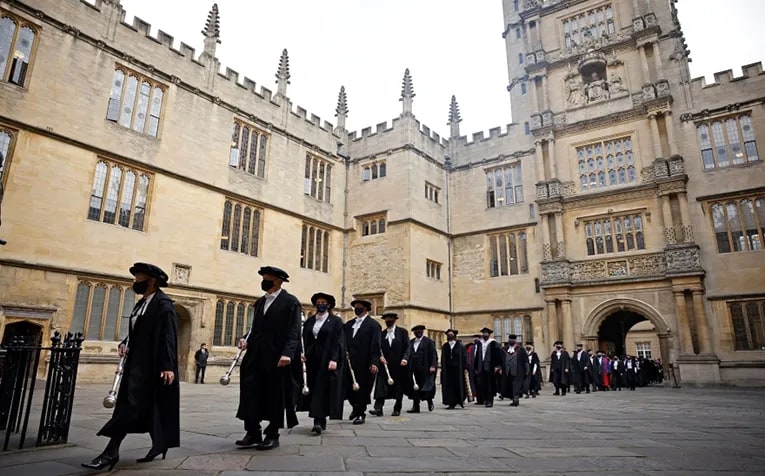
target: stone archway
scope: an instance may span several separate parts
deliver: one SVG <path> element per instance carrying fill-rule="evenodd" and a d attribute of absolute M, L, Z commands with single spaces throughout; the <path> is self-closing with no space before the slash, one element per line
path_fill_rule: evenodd
<path fill-rule="evenodd" d="M 193 375 L 194 369 L 189 366 L 189 358 L 191 343 L 191 337 L 192 325 L 190 312 L 187 308 L 179 304 L 175 304 L 175 308 L 178 319 L 178 327 L 177 334 L 178 340 L 177 344 L 178 360 L 178 372 L 180 381 L 190 381 Z"/>
<path fill-rule="evenodd" d="M 627 330 L 637 323 L 646 320 L 650 321 L 654 327 L 659 339 L 660 352 L 665 378 L 665 383 L 669 383 L 671 358 L 672 340 L 674 336 L 670 328 L 657 309 L 649 304 L 633 298 L 615 298 L 604 301 L 593 309 L 586 318 L 582 329 L 584 338 L 590 348 L 597 348 L 599 341 L 604 332 L 614 334 L 621 330 L 622 334 L 620 345 L 623 346 Z M 615 329 L 618 325 L 623 329 Z"/>
<path fill-rule="evenodd" d="M 43 332 L 43 328 L 40 324 L 25 320 L 6 324 L 3 332 L 2 341 L 2 346 L 7 346 L 13 338 L 21 338 L 30 345 L 37 346 L 35 345 L 46 344 L 41 342 Z"/>

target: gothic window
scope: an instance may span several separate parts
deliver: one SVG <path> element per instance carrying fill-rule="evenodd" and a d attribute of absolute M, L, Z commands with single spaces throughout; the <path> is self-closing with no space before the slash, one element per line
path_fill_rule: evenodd
<path fill-rule="evenodd" d="M 255 257 L 258 256 L 260 236 L 260 229 L 262 210 L 258 208 L 243 204 L 227 199 L 224 203 L 221 231 L 220 248 L 222 250 L 232 251 Z"/>
<path fill-rule="evenodd" d="M 527 241 L 527 236 L 524 231 L 502 233 L 489 236 L 489 273 L 491 277 L 495 277 L 513 275 L 524 274 L 528 274 Z"/>
<path fill-rule="evenodd" d="M 524 63 L 524 57 L 523 53 L 519 53 L 518 56 L 518 58 L 519 64 L 523 65 Z"/>
<path fill-rule="evenodd" d="M 635 342 L 636 348 L 636 354 L 638 358 L 652 359 L 651 342 L 648 341 L 644 342 Z"/>
<path fill-rule="evenodd" d="M 213 345 L 218 346 L 223 345 L 223 329 L 224 311 L 225 305 L 223 301 L 218 301 L 216 304 L 215 319 L 214 323 L 213 340 Z"/>
<path fill-rule="evenodd" d="M 515 31 L 516 39 L 521 39 L 522 35 L 521 29 L 520 28 L 516 28 Z"/>
<path fill-rule="evenodd" d="M 524 81 L 522 84 L 521 82 L 521 95 L 526 95 L 527 93 L 527 85 Z"/>
<path fill-rule="evenodd" d="M 643 218 L 640 213 L 620 216 L 613 216 L 590 220 L 584 222 L 586 251 L 588 256 L 607 254 L 645 249 L 645 242 L 643 226 Z"/>
<path fill-rule="evenodd" d="M 616 30 L 613 15 L 613 10 L 610 4 L 608 4 L 564 19 L 562 23 L 565 48 L 571 48 L 577 46 L 582 46 L 585 42 L 592 41 L 615 34 Z"/>
<path fill-rule="evenodd" d="M 268 134 L 252 126 L 235 119 L 233 126 L 231 145 L 229 160 L 229 165 L 250 174 L 261 178 L 265 178 L 265 170 L 268 139 Z"/>
<path fill-rule="evenodd" d="M 439 194 L 440 188 L 427 182 L 425 184 L 425 198 L 428 200 L 437 204 L 439 203 Z"/>
<path fill-rule="evenodd" d="M 383 216 L 378 216 L 374 217 L 369 217 L 362 219 L 361 224 L 362 236 L 376 235 L 385 233 L 386 229 L 386 218 Z"/>
<path fill-rule="evenodd" d="M 0 17 L 0 80 L 15 84 L 22 87 L 26 86 L 26 80 L 37 36 L 35 27 L 14 16 L 4 13 Z"/>
<path fill-rule="evenodd" d="M 702 162 L 705 170 L 727 167 L 733 165 L 739 165 L 760 160 L 758 153 L 752 122 L 751 115 L 748 113 L 697 124 L 697 132 L 701 153 Z"/>
<path fill-rule="evenodd" d="M 517 336 L 517 341 L 521 344 L 526 341 L 532 341 L 531 321 L 531 317 L 527 315 L 523 316 L 519 315 L 503 317 L 494 318 L 493 324 L 495 336 L 499 342 L 506 342 L 509 335 L 513 334 Z"/>
<path fill-rule="evenodd" d="M 440 280 L 441 278 L 441 268 L 442 264 L 431 260 L 426 260 L 426 276 L 433 279 Z"/>
<path fill-rule="evenodd" d="M 530 127 L 529 122 L 524 122 L 524 134 L 526 135 L 530 135 Z"/>
<path fill-rule="evenodd" d="M 305 161 L 305 177 L 304 194 L 323 202 L 330 203 L 331 190 L 332 165 L 326 160 L 307 154 Z"/>
<path fill-rule="evenodd" d="M 765 350 L 765 301 L 761 300 L 753 300 L 751 301 L 728 302 L 728 304 L 731 316 L 734 339 L 735 350 L 739 351 L 746 350 Z"/>
<path fill-rule="evenodd" d="M 100 159 L 96 165 L 87 219 L 113 224 L 140 231 L 144 231 L 144 226 L 151 176 L 147 173 L 118 163 Z"/>
<path fill-rule="evenodd" d="M 11 143 L 15 135 L 10 130 L 0 127 L 0 185 L 4 182 L 5 176 L 5 172 L 9 165 L 9 156 L 11 149 Z"/>
<path fill-rule="evenodd" d="M 492 208 L 523 203 L 523 189 L 521 165 L 519 161 L 499 168 L 486 170 L 487 182 L 487 207 Z"/>
<path fill-rule="evenodd" d="M 710 204 L 710 213 L 719 253 L 750 251 L 757 251 L 762 249 L 765 238 L 765 196 L 751 196 L 722 202 L 714 202 Z"/>
<path fill-rule="evenodd" d="M 72 317 L 71 332 L 83 332 L 85 340 L 118 341 L 127 336 L 127 328 L 129 319 L 123 318 L 130 315 L 135 301 L 135 295 L 128 283 L 91 282 L 84 280 L 80 280 L 77 287 Z"/>
<path fill-rule="evenodd" d="M 365 182 L 385 177 L 387 174 L 387 169 L 385 161 L 375 163 L 365 166 L 362 170 L 362 180 Z"/>
<path fill-rule="evenodd" d="M 580 176 L 580 185 L 582 190 L 592 190 L 636 182 L 636 168 L 631 138 L 626 137 L 617 139 L 589 144 L 577 147 L 578 169 Z"/>
<path fill-rule="evenodd" d="M 300 263 L 301 268 L 310 269 L 326 273 L 328 272 L 329 250 L 329 231 L 309 224 L 304 224 L 302 228 L 302 233 Z"/>
<path fill-rule="evenodd" d="M 153 137 L 157 137 L 166 86 L 137 73 L 120 66 L 115 69 L 110 96 L 108 103 L 106 119 L 111 122 L 115 122 L 124 127 L 133 129 L 137 132 Z"/>

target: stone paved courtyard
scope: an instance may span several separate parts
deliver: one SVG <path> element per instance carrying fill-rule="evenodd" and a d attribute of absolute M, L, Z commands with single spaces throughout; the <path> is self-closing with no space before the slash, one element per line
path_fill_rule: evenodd
<path fill-rule="evenodd" d="M 507 401 L 500 401 L 491 409 L 469 405 L 463 410 L 447 411 L 439 404 L 434 412 L 396 417 L 371 417 L 361 426 L 331 421 L 327 432 L 318 437 L 310 435 L 310 420 L 302 413 L 301 425 L 281 435 L 281 447 L 271 452 L 237 449 L 232 443 L 243 434 L 241 423 L 234 418 L 238 386 L 221 387 L 217 382 L 204 385 L 182 384 L 181 433 L 182 448 L 171 449 L 166 460 L 136 465 L 135 458 L 145 454 L 150 444 L 149 435 L 129 436 L 122 446 L 121 461 L 113 472 L 120 475 L 219 475 L 232 476 L 249 472 L 278 475 L 326 475 L 337 474 L 366 475 L 405 473 L 409 476 L 429 474 L 562 474 L 609 473 L 620 476 L 650 475 L 765 474 L 765 390 L 737 389 L 643 388 L 636 391 L 608 392 L 554 397 L 548 385 L 540 398 L 523 400 L 520 408 L 509 407 Z M 95 456 L 107 441 L 94 435 L 110 414 L 100 405 L 108 385 L 89 385 L 78 387 L 69 446 L 0 454 L 0 474 L 17 476 L 87 474 L 78 464 Z M 29 424 L 33 437 L 37 426 Z"/>

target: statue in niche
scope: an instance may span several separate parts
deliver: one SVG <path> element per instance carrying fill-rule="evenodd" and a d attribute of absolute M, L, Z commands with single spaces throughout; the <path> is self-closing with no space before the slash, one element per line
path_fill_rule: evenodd
<path fill-rule="evenodd" d="M 604 81 L 596 71 L 591 74 L 591 80 L 585 85 L 585 95 L 587 103 L 591 103 L 603 99 L 609 99 L 610 97 L 608 86 L 605 80 Z"/>
<path fill-rule="evenodd" d="M 610 94 L 618 94 L 626 91 L 622 78 L 613 71 L 609 76 L 608 86 L 608 90 Z"/>
<path fill-rule="evenodd" d="M 574 107 L 582 105 L 583 94 L 582 85 L 581 81 L 575 76 L 569 76 L 566 82 L 567 94 L 567 105 Z"/>

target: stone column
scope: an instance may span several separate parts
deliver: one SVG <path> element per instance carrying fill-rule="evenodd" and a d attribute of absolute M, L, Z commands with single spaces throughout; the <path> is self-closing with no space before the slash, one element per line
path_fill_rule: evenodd
<path fill-rule="evenodd" d="M 688 318 L 685 299 L 684 292 L 675 290 L 673 293 L 675 297 L 678 323 L 679 328 L 676 331 L 680 340 L 680 350 L 681 354 L 693 354 L 693 347 L 690 324 Z"/>
<path fill-rule="evenodd" d="M 558 178 L 557 163 L 555 155 L 555 140 L 551 138 L 547 140 L 548 144 L 549 173 L 550 179 Z"/>
<path fill-rule="evenodd" d="M 650 73 L 648 65 L 647 58 L 645 50 L 645 45 L 639 45 L 638 48 L 640 52 L 641 64 L 643 76 L 643 83 L 648 84 L 652 82 L 650 77 Z"/>
<path fill-rule="evenodd" d="M 711 337 L 710 330 L 708 326 L 708 321 L 703 301 L 703 291 L 699 289 L 692 290 L 694 314 L 699 344 L 699 350 L 701 354 L 712 353 Z"/>
<path fill-rule="evenodd" d="M 664 230 L 665 238 L 667 244 L 675 244 L 677 243 L 674 225 L 671 212 L 670 199 L 669 195 L 663 195 L 659 198 L 661 198 L 662 204 L 662 215 L 664 226 L 665 232 Z"/>
<path fill-rule="evenodd" d="M 554 247 L 555 251 L 554 255 L 557 258 L 565 258 L 565 240 L 564 236 L 563 225 L 562 212 L 556 212 L 554 216 L 555 223 L 554 223 L 556 234 L 556 242 Z"/>
<path fill-rule="evenodd" d="M 550 239 L 549 216 L 548 214 L 541 214 L 541 219 L 543 243 L 543 261 L 548 261 L 552 259 L 551 246 Z"/>
<path fill-rule="evenodd" d="M 539 184 L 545 181 L 545 166 L 543 154 L 543 142 L 540 140 L 535 140 L 535 156 L 536 164 L 537 180 Z"/>
<path fill-rule="evenodd" d="M 653 143 L 654 158 L 661 158 L 662 156 L 661 140 L 657 120 L 656 113 L 652 113 L 648 115 L 651 131 Z"/>
<path fill-rule="evenodd" d="M 538 98 L 537 85 L 536 78 L 532 77 L 528 79 L 527 88 L 531 97 L 532 107 L 531 111 L 538 111 L 539 107 L 538 102 Z"/>
<path fill-rule="evenodd" d="M 675 135 L 674 126 L 672 119 L 671 111 L 668 110 L 664 112 L 665 123 L 670 150 L 670 156 L 678 155 L 679 153 Z"/>
<path fill-rule="evenodd" d="M 562 314 L 564 333 L 564 343 L 567 349 L 575 350 L 575 336 L 574 325 L 571 306 L 571 299 L 562 299 Z"/>
<path fill-rule="evenodd" d="M 652 44 L 655 67 L 657 78 L 655 79 L 662 79 L 661 71 L 662 73 L 662 66 L 661 55 L 658 42 Z"/>
<path fill-rule="evenodd" d="M 548 335 L 547 344 L 548 348 L 544 351 L 549 353 L 552 348 L 554 342 L 559 339 L 558 331 L 558 323 L 557 318 L 556 305 L 555 300 L 547 300 L 546 303 L 547 307 L 548 329 Z"/>
<path fill-rule="evenodd" d="M 541 76 L 541 81 L 543 97 L 543 110 L 545 111 L 549 110 L 549 102 L 548 85 L 547 76 L 546 74 Z"/>
<path fill-rule="evenodd" d="M 691 222 L 690 223 L 689 211 L 689 207 L 688 200 L 686 192 L 682 192 L 678 194 L 679 205 L 682 223 L 683 242 L 690 243 L 694 241 Z"/>

